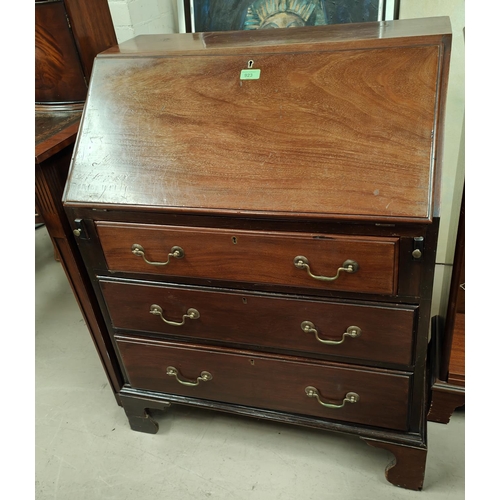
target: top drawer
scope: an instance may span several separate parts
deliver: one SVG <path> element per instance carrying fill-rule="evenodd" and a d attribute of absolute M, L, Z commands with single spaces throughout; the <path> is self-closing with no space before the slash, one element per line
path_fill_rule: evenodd
<path fill-rule="evenodd" d="M 233 281 L 378 294 L 393 295 L 397 293 L 398 238 L 386 237 L 348 236 L 198 228 L 136 224 L 97 222 L 96 226 L 109 271 L 155 274 L 171 277 L 185 277 L 227 281 Z"/>

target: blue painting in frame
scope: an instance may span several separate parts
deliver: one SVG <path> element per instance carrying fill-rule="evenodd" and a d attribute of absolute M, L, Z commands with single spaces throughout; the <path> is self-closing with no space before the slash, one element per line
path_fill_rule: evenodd
<path fill-rule="evenodd" d="M 395 0 L 192 0 L 184 2 L 185 8 L 186 30 L 199 32 L 212 31 L 243 30 L 286 28 L 306 26 L 387 20 L 397 18 L 399 1 Z"/>

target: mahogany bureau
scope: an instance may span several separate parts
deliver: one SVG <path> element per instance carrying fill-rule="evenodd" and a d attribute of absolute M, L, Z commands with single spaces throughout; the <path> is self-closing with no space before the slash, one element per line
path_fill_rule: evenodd
<path fill-rule="evenodd" d="M 99 346 L 122 385 L 115 394 L 134 430 L 153 433 L 158 429 L 148 410 L 183 404 L 352 434 L 393 453 L 397 462 L 386 471 L 388 481 L 413 490 L 422 488 L 427 450 L 426 421 L 428 386 L 427 353 L 434 267 L 439 218 L 439 193 L 444 105 L 451 41 L 448 17 L 399 21 L 277 30 L 140 36 L 101 53 L 96 59 L 63 202 L 108 328 Z"/>

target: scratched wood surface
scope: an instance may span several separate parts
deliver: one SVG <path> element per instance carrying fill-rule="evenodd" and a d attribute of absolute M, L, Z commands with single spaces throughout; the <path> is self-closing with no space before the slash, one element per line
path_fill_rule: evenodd
<path fill-rule="evenodd" d="M 441 51 L 434 34 L 430 45 L 424 36 L 414 40 L 413 45 L 379 47 L 368 50 L 348 49 L 337 50 L 335 42 L 321 42 L 322 51 L 316 52 L 314 41 L 294 52 L 294 44 L 281 44 L 281 53 L 266 53 L 266 47 L 249 47 L 247 53 L 233 55 L 227 47 L 224 54 L 177 56 L 166 52 L 149 57 L 127 57 L 111 54 L 97 59 L 86 109 L 70 175 L 70 185 L 65 199 L 68 204 L 107 204 L 131 206 L 151 206 L 167 210 L 223 213 L 325 216 L 429 220 L 432 211 L 434 127 L 438 106 Z M 250 59 L 261 72 L 260 80 L 241 81 L 239 72 L 247 67 Z"/>

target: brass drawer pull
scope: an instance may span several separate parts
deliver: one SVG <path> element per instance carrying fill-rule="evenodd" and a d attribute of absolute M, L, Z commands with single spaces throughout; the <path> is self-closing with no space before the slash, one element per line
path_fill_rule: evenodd
<path fill-rule="evenodd" d="M 347 260 L 343 263 L 342 267 L 338 268 L 336 275 L 332 277 L 318 276 L 313 274 L 310 269 L 309 262 L 307 258 L 303 256 L 296 256 L 294 259 L 294 264 L 296 268 L 301 269 L 306 269 L 309 275 L 313 278 L 317 280 L 324 281 L 334 281 L 338 279 L 342 271 L 349 273 L 355 273 L 359 268 L 358 262 L 351 260 Z"/>
<path fill-rule="evenodd" d="M 346 402 L 353 403 L 357 403 L 360 399 L 359 394 L 352 392 L 348 392 L 345 396 L 343 400 L 342 404 L 338 405 L 331 403 L 326 403 L 321 400 L 318 389 L 312 386 L 307 386 L 305 390 L 306 395 L 311 398 L 316 398 L 321 405 L 328 408 L 334 409 L 338 409 L 343 408 Z"/>
<path fill-rule="evenodd" d="M 192 320 L 200 318 L 200 314 L 197 310 L 193 308 L 189 308 L 186 314 L 183 315 L 181 322 L 177 322 L 166 320 L 163 316 L 163 310 L 160 306 L 156 304 L 152 304 L 150 307 L 150 313 L 154 315 L 160 316 L 163 321 L 169 325 L 174 326 L 181 326 L 185 324 L 186 319 L 190 319 Z"/>
<path fill-rule="evenodd" d="M 356 326 L 351 326 L 346 329 L 342 336 L 342 339 L 338 341 L 328 340 L 321 339 L 315 326 L 312 322 L 308 321 L 303 321 L 301 324 L 301 329 L 306 333 L 314 333 L 317 340 L 323 344 L 334 345 L 342 344 L 347 337 L 355 338 L 361 336 L 361 329 Z"/>
<path fill-rule="evenodd" d="M 180 375 L 178 371 L 175 367 L 169 366 L 166 371 L 166 374 L 170 376 L 175 376 L 176 380 L 181 384 L 187 386 L 199 386 L 200 381 L 205 382 L 212 380 L 212 375 L 206 371 L 202 371 L 199 377 L 194 382 L 187 380 L 181 380 L 178 375 Z"/>
<path fill-rule="evenodd" d="M 145 250 L 141 245 L 137 244 L 133 244 L 131 250 L 134 255 L 142 257 L 145 262 L 150 265 L 157 266 L 164 266 L 169 264 L 171 256 L 177 259 L 183 258 L 185 254 L 183 249 L 178 246 L 173 246 L 170 251 L 168 255 L 168 260 L 165 262 L 153 262 L 148 260 L 145 256 Z"/>

